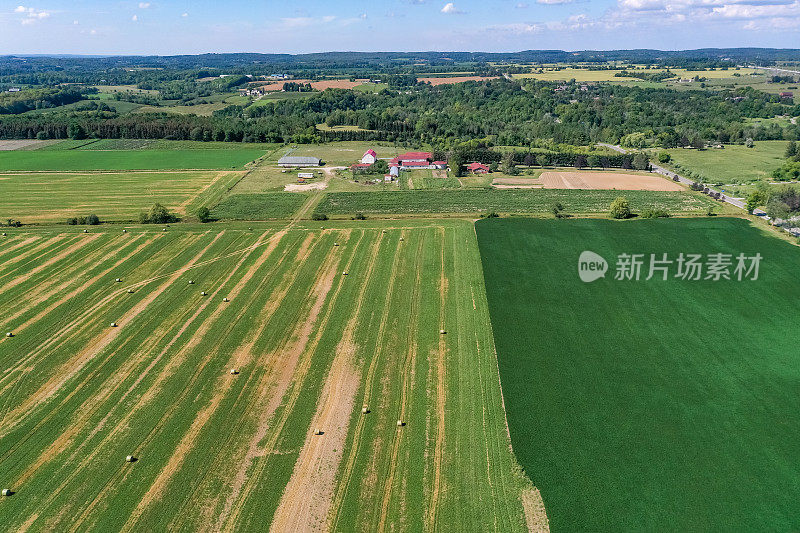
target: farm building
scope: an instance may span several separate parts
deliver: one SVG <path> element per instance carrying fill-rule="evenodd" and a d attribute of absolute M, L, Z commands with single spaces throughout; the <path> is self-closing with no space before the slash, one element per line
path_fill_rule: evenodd
<path fill-rule="evenodd" d="M 373 149 L 369 149 L 361 158 L 361 164 L 369 165 L 374 164 L 377 160 L 377 154 Z"/>
<path fill-rule="evenodd" d="M 780 95 L 781 98 L 793 98 L 793 92 L 789 91 L 784 91 L 786 92 L 781 92 Z"/>
<path fill-rule="evenodd" d="M 298 178 L 301 179 L 312 179 L 314 178 L 314 174 L 310 172 L 300 172 L 302 173 L 298 173 Z"/>
<path fill-rule="evenodd" d="M 362 169 L 366 169 L 373 165 L 371 164 L 373 163 L 356 163 L 358 164 L 354 164 L 349 167 L 353 170 Z"/>
<path fill-rule="evenodd" d="M 488 166 L 478 162 L 474 162 L 467 165 L 467 170 L 474 174 L 487 174 L 490 170 Z"/>
<path fill-rule="evenodd" d="M 401 170 L 428 169 L 444 169 L 447 165 L 446 161 L 433 161 L 433 154 L 428 152 L 410 152 L 398 156 L 391 160 L 389 164 L 390 167 L 397 167 Z"/>
<path fill-rule="evenodd" d="M 320 166 L 321 162 L 319 158 L 312 157 L 290 156 L 285 156 L 280 158 L 277 165 L 284 167 L 299 167 Z"/>

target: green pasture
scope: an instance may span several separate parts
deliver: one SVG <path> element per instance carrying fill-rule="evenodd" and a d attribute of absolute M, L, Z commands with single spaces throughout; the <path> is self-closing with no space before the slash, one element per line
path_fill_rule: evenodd
<path fill-rule="evenodd" d="M 688 170 L 693 173 L 692 178 L 707 183 L 716 183 L 731 184 L 751 182 L 770 178 L 772 171 L 781 166 L 785 158 L 785 152 L 788 141 L 756 141 L 753 148 L 748 148 L 743 145 L 724 145 L 724 149 L 717 149 L 711 148 L 703 150 L 689 149 L 673 149 L 668 151 L 673 159 L 673 164 L 678 172 Z"/>
<path fill-rule="evenodd" d="M 242 169 L 244 165 L 257 159 L 266 153 L 263 149 L 247 149 L 213 150 L 201 149 L 163 150 L 154 149 L 146 150 L 59 150 L 53 145 L 47 149 L 31 151 L 16 151 L 0 152 L 0 171 L 85 171 L 162 170 L 203 169 L 211 170 Z"/>

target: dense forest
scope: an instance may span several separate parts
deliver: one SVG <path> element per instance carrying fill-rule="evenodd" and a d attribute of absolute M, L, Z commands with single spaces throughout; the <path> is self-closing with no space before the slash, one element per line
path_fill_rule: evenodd
<path fill-rule="evenodd" d="M 599 142 L 622 143 L 635 149 L 653 145 L 666 148 L 704 142 L 742 142 L 746 140 L 797 139 L 800 134 L 798 126 L 748 125 L 747 118 L 769 118 L 778 115 L 800 116 L 800 106 L 787 104 L 778 97 L 748 88 L 719 92 L 654 89 L 603 84 L 587 86 L 575 83 L 563 84 L 530 80 L 522 82 L 500 79 L 484 82 L 471 82 L 436 86 L 422 85 L 374 94 L 341 89 L 317 92 L 304 99 L 281 100 L 256 106 L 230 106 L 209 117 L 168 114 L 119 114 L 108 108 L 54 110 L 47 113 L 0 115 L 0 138 L 64 138 L 77 135 L 104 138 L 158 138 L 226 141 L 313 142 L 340 139 L 357 139 L 425 143 L 444 148 L 471 139 L 489 137 L 498 145 L 529 146 L 543 139 L 556 143 L 583 145 Z M 315 126 L 322 123 L 332 126 L 357 126 L 357 130 L 320 131 Z"/>

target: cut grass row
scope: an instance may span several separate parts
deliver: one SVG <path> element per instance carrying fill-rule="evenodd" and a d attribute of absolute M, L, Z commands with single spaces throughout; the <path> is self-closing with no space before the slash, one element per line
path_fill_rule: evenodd
<path fill-rule="evenodd" d="M 0 362 L 7 370 L 0 379 L 0 485 L 17 493 L 0 501 L 0 512 L 9 528 L 123 530 L 206 529 L 262 530 L 278 506 L 305 441 L 312 437 L 311 419 L 323 400 L 320 392 L 348 325 L 353 323 L 353 361 L 362 380 L 345 424 L 347 435 L 342 447 L 330 517 L 321 515 L 339 530 L 406 527 L 519 530 L 524 527 L 519 495 L 526 483 L 515 471 L 508 440 L 474 233 L 470 222 L 346 223 L 325 231 L 308 222 L 283 233 L 278 225 L 260 224 L 252 232 L 232 226 L 185 226 L 165 232 L 144 228 L 88 234 L 12 230 L 0 243 L 0 259 L 26 254 L 26 260 L 0 266 L 0 279 L 13 280 L 35 269 L 35 274 L 0 292 L 0 302 L 16 311 L 0 318 L 4 331 L 27 325 L 14 338 L 0 340 Z M 446 389 L 442 429 L 436 375 L 442 362 Z M 372 413 L 365 417 L 359 412 L 367 390 Z M 437 431 L 444 437 L 441 453 L 435 453 Z M 432 495 L 437 470 L 441 480 L 437 498 Z M 440 321 L 447 323 L 447 337 L 439 336 Z M 440 279 L 446 280 L 448 291 L 440 298 Z M 344 464 L 351 464 L 351 475 L 343 482 Z M 80 245 L 73 253 L 56 259 L 65 249 Z M 404 416 L 408 425 L 398 430 L 395 421 Z M 136 455 L 138 462 L 125 464 L 125 455 Z M 366 425 L 356 434 L 356 421 Z"/>

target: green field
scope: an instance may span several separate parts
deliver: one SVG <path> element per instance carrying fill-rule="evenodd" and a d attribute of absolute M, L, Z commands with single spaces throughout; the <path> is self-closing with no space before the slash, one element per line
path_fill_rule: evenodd
<path fill-rule="evenodd" d="M 0 152 L 0 171 L 84 171 L 107 170 L 164 170 L 195 169 L 210 170 L 241 169 L 246 164 L 257 159 L 265 154 L 264 150 L 254 149 L 210 150 L 198 149 L 170 150 L 76 150 L 58 150 L 54 145 L 48 150 L 22 151 L 12 151 Z"/>
<path fill-rule="evenodd" d="M 295 213 L 308 197 L 301 193 L 257 193 L 253 194 L 233 194 L 229 196 L 213 208 L 212 213 L 215 218 L 226 220 L 255 220 L 288 219 Z"/>
<path fill-rule="evenodd" d="M 277 529 L 379 530 L 526 531 L 520 496 L 532 487 L 519 473 L 510 450 L 475 233 L 469 221 L 404 223 L 341 222 L 337 227 L 257 225 L 252 231 L 238 224 L 160 228 L 128 227 L 129 231 L 10 230 L 0 242 L 1 331 L 16 333 L 0 343 L 0 487 L 12 489 L 13 496 L 0 498 L 3 530 L 177 531 L 181 530 L 264 531 L 272 520 Z"/>
<path fill-rule="evenodd" d="M 544 498 L 552 531 L 795 531 L 800 529 L 800 429 L 794 421 L 800 406 L 797 384 L 800 377 L 799 334 L 791 321 L 800 293 L 796 269 L 798 250 L 736 218 L 620 221 L 595 220 L 537 220 L 503 219 L 477 222 L 477 230 L 514 452 Z M 763 259 L 757 281 L 614 280 L 616 256 L 621 253 L 667 254 L 674 259 L 680 253 L 762 253 Z M 607 277 L 589 284 L 579 281 L 576 262 L 584 249 L 598 253 L 609 261 Z"/>
<path fill-rule="evenodd" d="M 360 212 L 374 214 L 485 213 L 492 211 L 503 213 L 549 213 L 555 201 L 562 203 L 567 213 L 601 213 L 607 211 L 611 202 L 621 194 L 628 198 L 634 211 L 650 208 L 664 209 L 671 212 L 704 212 L 709 205 L 717 205 L 712 201 L 700 195 L 685 192 L 612 191 L 606 190 L 570 190 L 538 189 L 534 190 L 403 190 L 391 192 L 353 192 L 327 193 L 317 208 L 318 212 L 330 215 L 342 215 Z"/>
<path fill-rule="evenodd" d="M 694 179 L 708 183 L 721 183 L 726 184 L 745 183 L 769 178 L 773 170 L 781 166 L 788 141 L 757 141 L 752 148 L 748 148 L 743 145 L 727 145 L 722 149 L 708 149 L 704 150 L 686 149 L 674 149 L 668 151 L 672 157 L 673 161 L 679 165 L 674 168 L 679 171 L 686 169 L 698 175 Z"/>
<path fill-rule="evenodd" d="M 140 212 L 145 211 L 154 203 L 158 202 L 181 215 L 192 214 L 202 205 L 212 205 L 219 201 L 225 193 L 241 176 L 242 172 L 188 172 L 56 173 L 0 174 L 0 220 L 12 218 L 28 223 L 54 222 L 63 223 L 68 217 L 95 214 L 105 221 L 119 221 L 134 220 Z"/>

